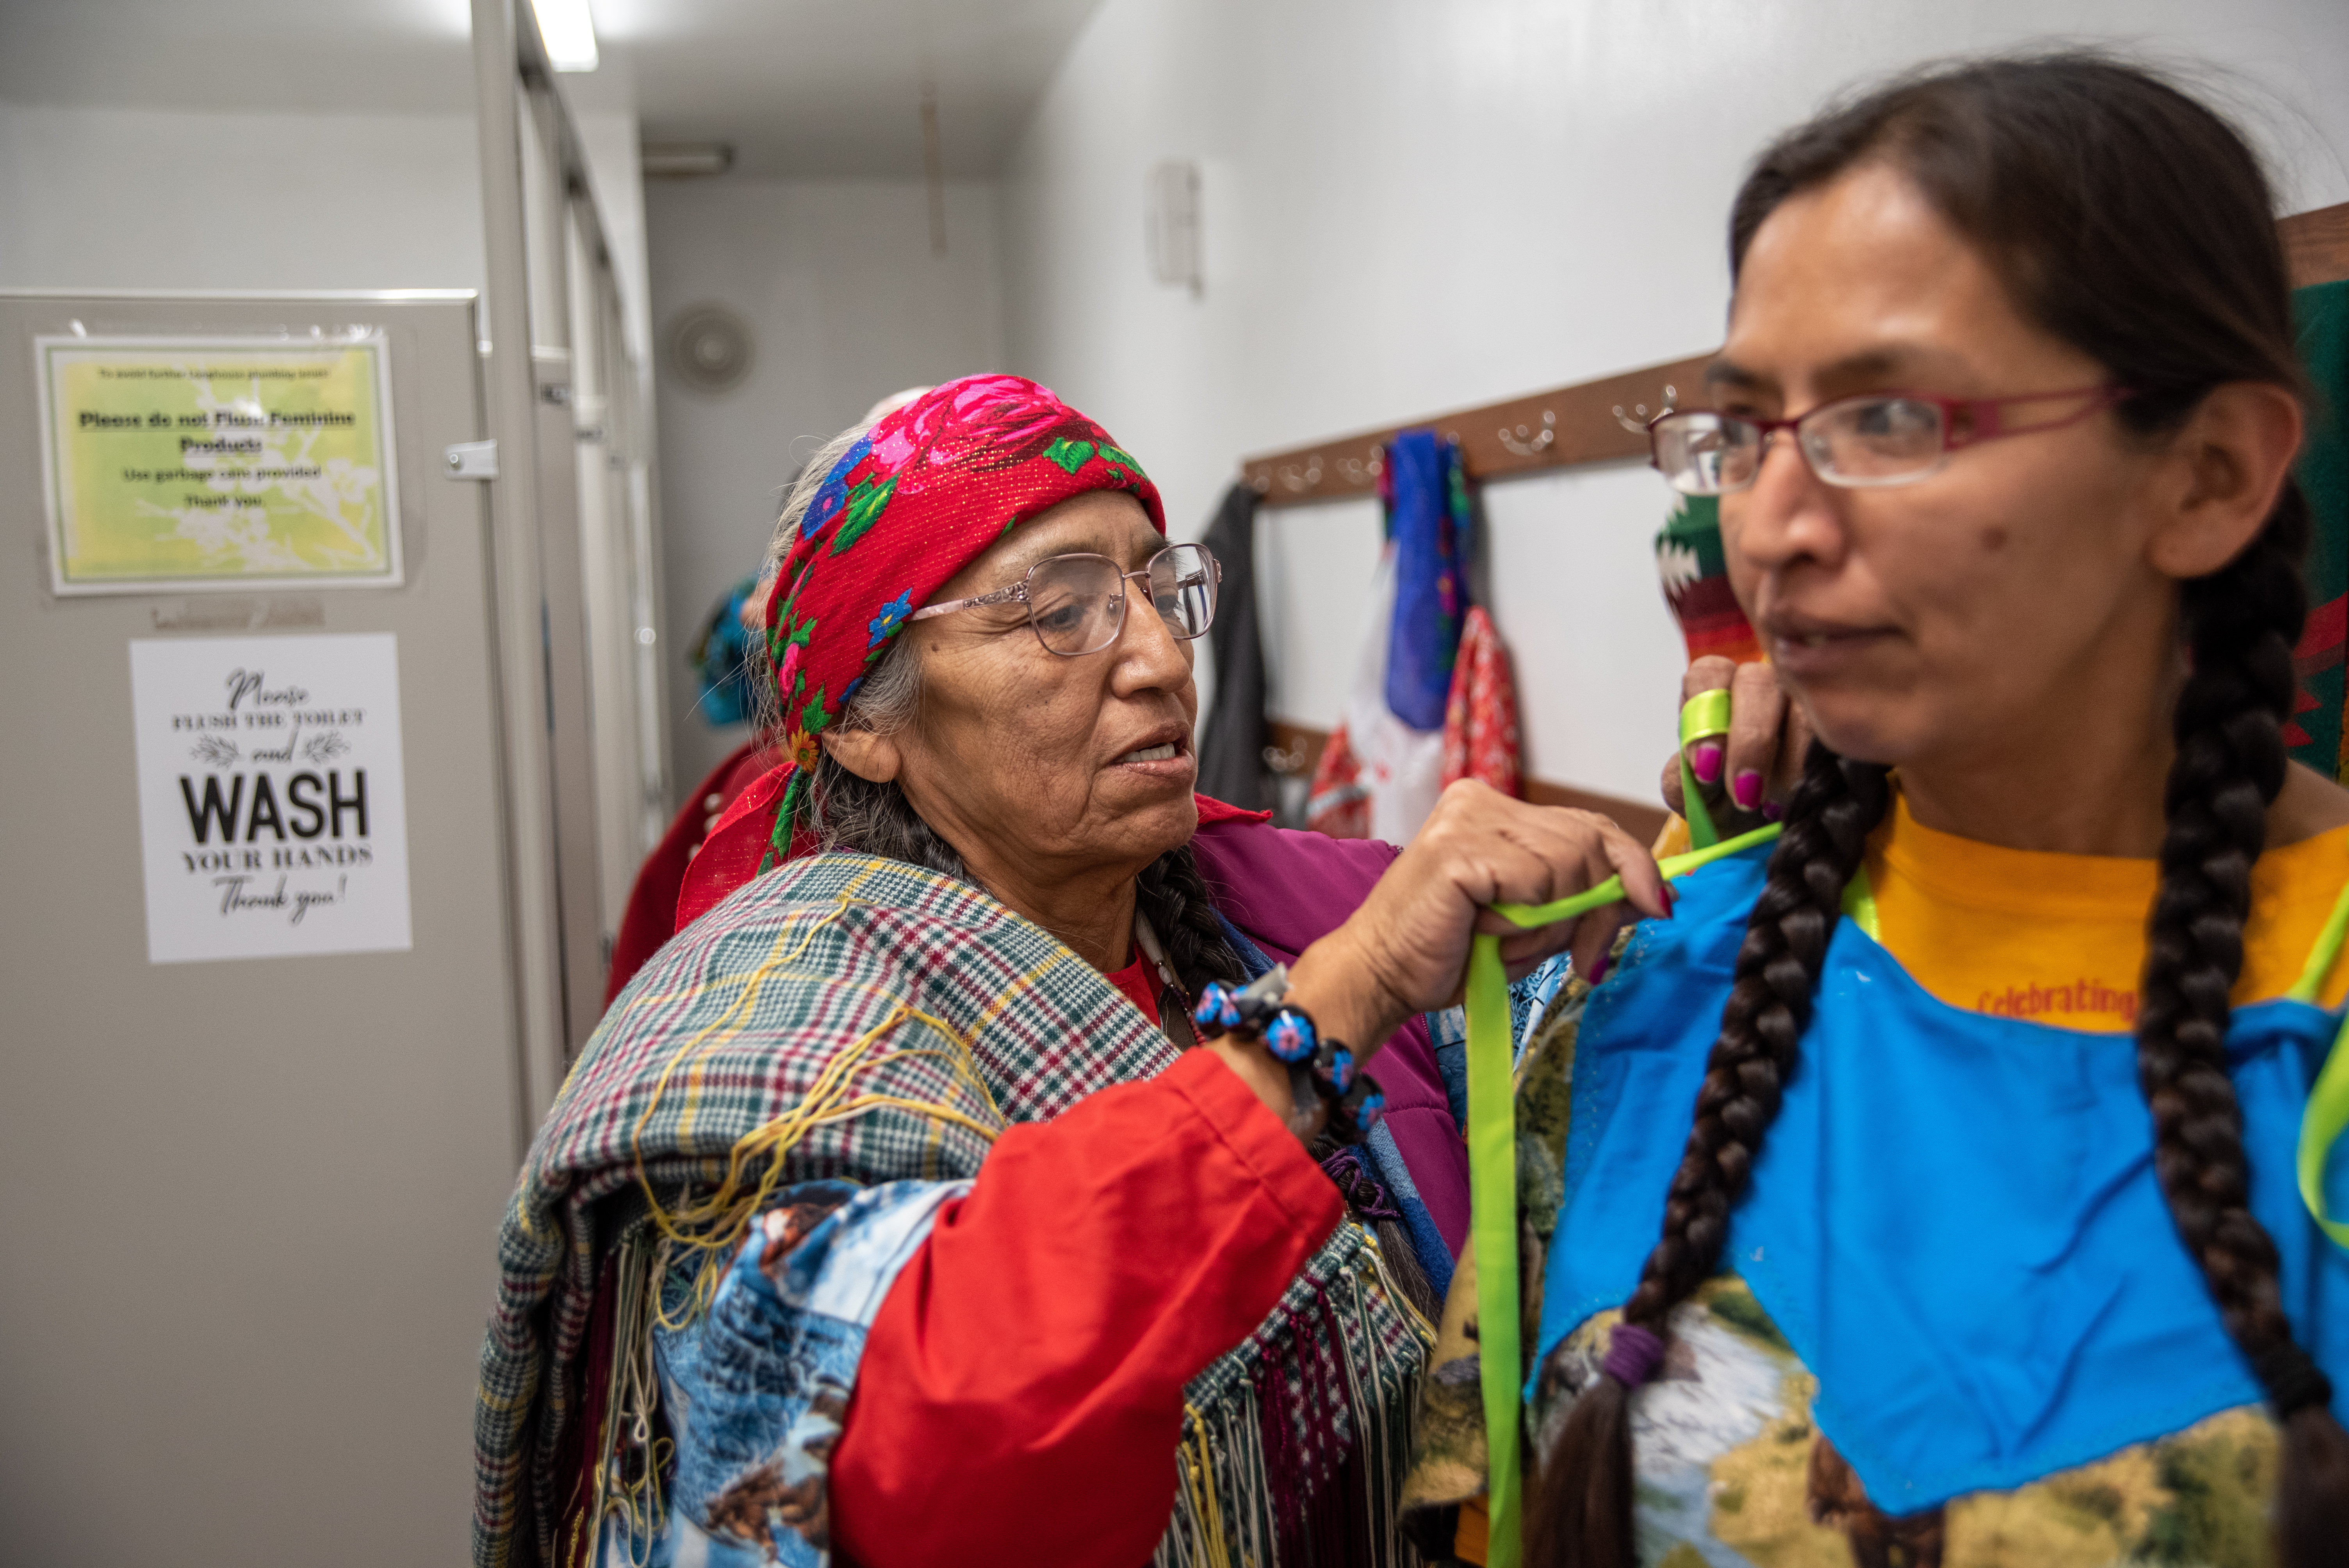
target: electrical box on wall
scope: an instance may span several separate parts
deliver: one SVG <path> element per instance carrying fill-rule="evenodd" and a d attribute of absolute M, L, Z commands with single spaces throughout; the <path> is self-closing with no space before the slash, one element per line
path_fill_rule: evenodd
<path fill-rule="evenodd" d="M 1199 169 L 1194 160 L 1171 160 L 1157 164 L 1149 173 L 1146 193 L 1146 242 L 1154 281 L 1162 284 L 1184 287 L 1197 294 L 1203 290 L 1203 276 L 1199 204 Z"/>

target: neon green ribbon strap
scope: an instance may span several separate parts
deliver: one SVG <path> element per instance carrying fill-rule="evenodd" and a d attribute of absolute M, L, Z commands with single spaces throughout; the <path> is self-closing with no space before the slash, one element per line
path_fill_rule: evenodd
<path fill-rule="evenodd" d="M 2303 1113 L 2297 1150 L 2297 1178 L 2303 1202 L 2321 1229 L 2334 1243 L 2349 1249 L 2349 1222 L 2328 1216 L 2323 1191 L 2324 1169 L 2333 1145 L 2349 1127 L 2349 1020 L 2344 1020 L 2313 1088 Z M 2344 887 L 2298 981 L 2286 995 L 2292 999 L 2320 1006 L 2323 984 L 2349 935 L 2349 887 Z"/>
<path fill-rule="evenodd" d="M 1521 1561 L 1520 1413 L 1523 1376 L 1516 1179 L 1514 1055 L 1507 984 L 1495 935 L 1479 934 L 1472 943 L 1466 985 L 1468 1125 L 1480 1377 L 1487 1440 L 1488 1568 L 1517 1568 Z M 1625 890 L 1619 876 L 1579 894 L 1542 905 L 1498 904 L 1494 909 L 1521 929 L 1559 923 L 1621 900 Z M 1665 876 L 1675 877 L 1779 836 L 1775 824 L 1659 862 Z"/>
<path fill-rule="evenodd" d="M 2327 1215 L 2323 1190 L 2323 1175 L 2329 1151 L 2349 1125 L 2349 1023 L 2345 1023 L 2330 1051 L 2304 1109 L 2298 1150 L 2298 1180 L 2303 1201 L 2319 1227 L 2336 1244 L 2349 1249 L 2349 1223 Z"/>
<path fill-rule="evenodd" d="M 1518 927 L 1531 929 L 1576 918 L 1583 913 L 1622 900 L 1626 894 L 1619 876 L 1613 877 L 1581 893 L 1541 905 L 1499 903 L 1491 907 Z M 1676 878 L 1712 862 L 1778 838 L 1784 826 L 1774 823 L 1734 838 L 1658 861 L 1659 869 L 1667 879 Z"/>
<path fill-rule="evenodd" d="M 1473 939 L 1466 985 L 1468 1126 L 1466 1131 L 1471 1174 L 1472 1223 L 1482 1394 L 1487 1440 L 1488 1568 L 1518 1568 L 1521 1559 L 1519 1512 L 1519 1411 L 1521 1363 L 1511 1017 L 1506 979 L 1495 934 L 1478 934 Z"/>
<path fill-rule="evenodd" d="M 1680 716 L 1680 767 L 1684 820 L 1688 825 L 1692 847 L 1702 850 L 1716 843 L 1720 836 L 1702 796 L 1686 752 L 1691 744 L 1699 739 L 1729 735 L 1732 696 L 1725 687 L 1700 693 L 1684 704 Z"/>

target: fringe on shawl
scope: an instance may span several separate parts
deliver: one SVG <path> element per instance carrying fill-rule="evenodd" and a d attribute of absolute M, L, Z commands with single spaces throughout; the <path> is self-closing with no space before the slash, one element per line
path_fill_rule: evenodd
<path fill-rule="evenodd" d="M 1402 1568 L 1422 1560 L 1399 1528 L 1399 1498 L 1412 1449 L 1411 1425 L 1420 1378 L 1434 1340 L 1432 1328 L 1389 1278 L 1373 1236 L 1349 1222 L 1291 1285 L 1264 1329 L 1195 1378 L 1187 1392 L 1174 1511 L 1152 1562 L 1154 1568 Z"/>
<path fill-rule="evenodd" d="M 1399 1501 L 1413 1447 L 1411 1420 L 1434 1334 L 1388 1275 L 1375 1237 L 1350 1222 L 1308 1264 L 1257 1334 L 1202 1372 L 1187 1390 L 1174 1512 L 1152 1562 L 1155 1568 L 1407 1568 L 1423 1561 L 1399 1529 Z M 649 1365 L 651 1283 L 664 1274 L 670 1244 L 642 1224 L 619 1243 L 619 1340 L 598 1448 L 595 1496 L 586 1521 L 573 1520 L 560 1553 L 564 1568 L 585 1568 L 605 1531 L 635 1549 L 647 1543 L 666 1516 L 666 1470 L 672 1457 Z"/>

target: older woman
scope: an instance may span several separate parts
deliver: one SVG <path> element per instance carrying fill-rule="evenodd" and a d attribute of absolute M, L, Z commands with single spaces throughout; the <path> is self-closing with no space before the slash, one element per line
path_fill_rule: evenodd
<path fill-rule="evenodd" d="M 1639 912 L 1666 910 L 1653 862 L 1612 824 L 1457 788 L 1409 851 L 1288 834 L 1192 794 L 1190 644 L 1213 614 L 1215 564 L 1195 546 L 1167 546 L 1155 489 L 1102 430 L 1030 382 L 980 377 L 941 387 L 818 457 L 786 509 L 769 624 L 783 762 L 730 807 L 687 873 L 678 936 L 632 980 L 585 1054 L 533 1149 L 502 1238 L 506 1281 L 483 1359 L 480 1560 L 616 1553 L 719 1563 L 936 1562 L 1389 1561 L 1410 1397 L 1432 1333 L 1412 1299 L 1413 1250 L 1361 1222 L 1413 1210 L 1456 1233 L 1465 1212 L 1457 1141 L 1415 1012 L 1451 1000 L 1483 904 L 1553 898 L 1621 872 Z M 1367 1144 L 1383 1194 L 1349 1143 L 1324 1171 L 1306 1150 L 1327 1132 L 1361 1138 L 1372 1093 L 1339 1042 L 1377 1043 L 1393 1131 Z M 1506 939 L 1518 972 L 1566 944 L 1595 961 L 1619 915 Z M 1204 999 L 1219 1027 L 1284 1003 L 1270 1030 L 1315 1066 L 1286 1066 L 1247 1028 L 1194 1041 L 1186 1016 Z M 1263 975 L 1238 1005 L 1209 991 Z"/>

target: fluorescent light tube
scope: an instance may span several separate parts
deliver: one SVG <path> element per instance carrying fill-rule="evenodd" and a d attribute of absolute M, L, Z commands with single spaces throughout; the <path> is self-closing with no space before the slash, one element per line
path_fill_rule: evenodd
<path fill-rule="evenodd" d="M 531 0 L 544 51 L 552 68 L 558 72 L 589 72 L 598 68 L 598 51 L 588 0 Z"/>

